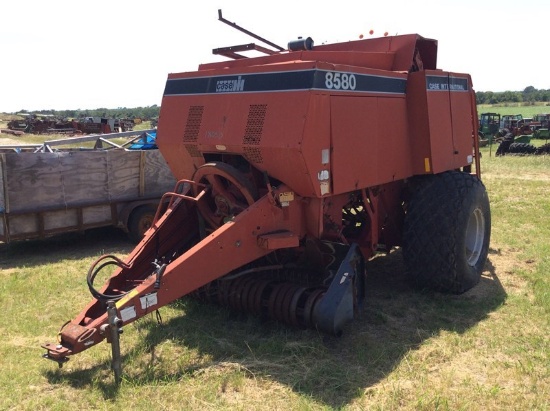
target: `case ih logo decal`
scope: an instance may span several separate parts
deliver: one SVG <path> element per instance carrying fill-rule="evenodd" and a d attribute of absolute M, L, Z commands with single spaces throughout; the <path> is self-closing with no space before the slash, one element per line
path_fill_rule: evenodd
<path fill-rule="evenodd" d="M 322 70 L 308 70 L 247 74 L 231 76 L 196 77 L 192 78 L 168 79 L 163 96 L 178 95 L 198 95 L 224 93 L 282 92 L 311 90 L 390 94 L 405 95 L 406 77 L 383 76 L 368 74 Z"/>
<path fill-rule="evenodd" d="M 426 76 L 426 82 L 427 90 L 432 91 L 468 91 L 468 80 L 465 78 L 454 77 L 448 76 Z"/>
<path fill-rule="evenodd" d="M 245 80 L 239 75 L 237 79 L 219 80 L 216 83 L 216 92 L 234 92 L 243 91 L 244 89 Z"/>

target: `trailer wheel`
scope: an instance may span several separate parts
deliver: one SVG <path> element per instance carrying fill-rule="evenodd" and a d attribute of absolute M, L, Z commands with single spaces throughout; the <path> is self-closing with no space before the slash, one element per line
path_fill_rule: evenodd
<path fill-rule="evenodd" d="M 206 184 L 209 188 L 209 192 L 207 198 L 198 204 L 201 214 L 207 222 L 213 228 L 218 228 L 226 222 L 254 203 L 258 197 L 257 188 L 248 180 L 244 174 L 231 165 L 221 162 L 211 162 L 205 164 L 198 168 L 193 177 L 194 182 Z"/>
<path fill-rule="evenodd" d="M 412 194 L 407 206 L 403 235 L 403 256 L 409 277 L 419 286 L 458 294 L 466 291 L 478 283 L 487 257 L 490 239 L 491 221 L 489 201 L 485 187 L 477 177 L 463 172 L 451 171 L 440 174 L 418 178 L 418 185 Z"/>
<path fill-rule="evenodd" d="M 147 230 L 152 226 L 156 211 L 154 207 L 148 205 L 144 205 L 136 208 L 132 212 L 129 218 L 127 227 L 128 229 L 128 234 L 132 242 L 136 243 L 140 242 L 144 235 Z"/>

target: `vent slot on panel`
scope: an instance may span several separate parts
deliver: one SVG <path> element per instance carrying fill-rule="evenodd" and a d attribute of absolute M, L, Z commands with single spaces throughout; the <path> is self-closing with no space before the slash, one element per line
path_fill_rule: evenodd
<path fill-rule="evenodd" d="M 245 146 L 243 152 L 244 155 L 247 160 L 254 163 L 261 163 L 264 161 L 263 160 L 260 148 L 256 147 L 251 147 Z"/>
<path fill-rule="evenodd" d="M 267 104 L 262 104 L 260 105 L 251 105 L 249 111 L 245 132 L 243 140 L 243 144 L 259 145 L 262 137 L 263 127 L 267 109 Z"/>
<path fill-rule="evenodd" d="M 248 161 L 255 163 L 262 163 L 263 161 L 261 150 L 258 146 L 261 142 L 265 117 L 267 109 L 267 104 L 250 105 L 243 141 L 243 154 Z M 255 147 L 250 147 L 251 144 Z"/>
<path fill-rule="evenodd" d="M 204 106 L 190 106 L 184 133 L 183 140 L 185 142 L 195 142 L 198 140 L 199 132 L 202 120 L 203 110 L 204 112 Z"/>

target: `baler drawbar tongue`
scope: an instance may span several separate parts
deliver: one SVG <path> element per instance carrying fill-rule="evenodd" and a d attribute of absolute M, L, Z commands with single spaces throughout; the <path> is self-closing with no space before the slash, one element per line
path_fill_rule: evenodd
<path fill-rule="evenodd" d="M 352 319 L 358 305 L 356 290 L 357 283 L 362 281 L 362 258 L 357 246 L 336 246 L 327 248 L 322 259 L 333 261 L 322 277 L 307 274 L 301 283 L 291 282 L 290 277 L 296 270 L 296 265 L 273 264 L 264 258 L 276 251 L 293 250 L 298 247 L 302 221 L 301 202 L 297 196 L 281 205 L 279 198 L 290 199 L 288 187 L 273 188 L 262 197 L 217 228 L 200 229 L 205 226 L 200 210 L 209 210 L 209 196 L 215 189 L 193 181 L 183 180 L 178 183 L 174 192 L 165 194 L 163 202 L 153 225 L 141 242 L 124 262 L 113 255 L 104 255 L 96 260 L 88 272 L 88 285 L 94 298 L 76 318 L 65 325 L 60 332 L 60 343 L 42 345 L 47 351 L 44 357 L 63 365 L 69 357 L 95 345 L 105 338 L 112 344 L 113 367 L 117 381 L 121 374 L 119 339 L 122 327 L 183 296 L 190 294 L 245 309 L 254 307 L 259 314 L 302 327 L 314 327 L 328 333 L 339 334 L 345 324 Z M 99 291 L 95 288 L 94 281 L 101 270 L 114 265 L 115 271 Z M 224 165 L 224 171 L 231 173 L 237 172 Z M 235 202 L 234 194 L 225 194 Z M 302 269 L 312 271 L 306 264 Z"/>

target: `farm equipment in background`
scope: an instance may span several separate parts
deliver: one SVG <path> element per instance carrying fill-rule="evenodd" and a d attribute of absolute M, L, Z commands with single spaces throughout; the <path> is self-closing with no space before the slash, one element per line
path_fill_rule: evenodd
<path fill-rule="evenodd" d="M 500 129 L 510 132 L 516 136 L 530 135 L 534 132 L 530 125 L 532 119 L 525 118 L 520 114 L 515 115 L 502 115 L 500 122 Z"/>
<path fill-rule="evenodd" d="M 492 144 L 493 139 L 499 131 L 500 125 L 500 114 L 494 113 L 481 113 L 479 120 L 479 126 L 478 133 L 480 140 L 480 145 Z"/>
<path fill-rule="evenodd" d="M 515 115 L 505 115 L 501 116 L 500 127 L 500 129 L 506 129 L 515 134 L 516 134 L 514 130 L 518 128 L 518 124 L 522 119 L 523 121 L 523 117 L 520 113 Z"/>
<path fill-rule="evenodd" d="M 500 121 L 501 117 L 500 114 L 494 113 L 482 113 L 479 118 L 479 133 L 485 136 L 495 135 L 499 131 L 500 125 Z"/>
<path fill-rule="evenodd" d="M 534 126 L 533 138 L 540 139 L 550 139 L 550 114 L 538 114 L 533 117 L 533 121 L 532 125 Z"/>
<path fill-rule="evenodd" d="M 550 154 L 550 145 L 548 142 L 542 146 L 538 146 L 531 144 L 532 139 L 544 139 L 548 140 L 550 137 L 550 133 L 548 128 L 550 120 L 550 114 L 537 114 L 531 119 L 524 118 L 520 115 L 508 116 L 511 117 L 504 125 L 512 125 L 511 129 L 506 128 L 500 129 L 494 139 L 499 143 L 496 153 L 497 156 L 512 155 L 546 155 Z"/>
<path fill-rule="evenodd" d="M 26 121 L 22 120 L 10 120 L 7 125 L 9 130 L 16 131 L 23 133 L 27 130 L 28 125 Z"/>
<path fill-rule="evenodd" d="M 78 132 L 75 122 L 71 121 L 72 120 L 61 119 L 51 114 L 40 114 L 20 113 L 17 115 L 24 118 L 10 121 L 7 125 L 9 130 L 14 130 L 29 134 L 73 134 Z"/>
<path fill-rule="evenodd" d="M 550 155 L 550 142 L 543 145 L 538 147 L 534 145 L 529 142 L 525 142 L 525 140 L 516 138 L 512 133 L 509 133 L 500 140 L 499 145 L 496 151 L 496 156 L 513 155 Z"/>
<path fill-rule="evenodd" d="M 111 344 L 115 379 L 120 380 L 121 364 L 119 335 L 122 327 L 186 295 L 304 328 L 339 335 L 359 311 L 365 296 L 365 260 L 401 245 L 409 277 L 418 285 L 452 293 L 463 293 L 478 283 L 487 257 L 491 227 L 489 199 L 480 178 L 476 103 L 470 75 L 437 70 L 437 41 L 412 34 L 313 46 L 311 37 L 290 42 L 287 51 L 253 34 L 270 47 L 247 44 L 217 49 L 213 52 L 234 59 L 202 65 L 194 72 L 169 74 L 163 96 L 156 142 L 178 182 L 173 191 L 165 194 L 152 225 L 136 248 L 124 260 L 112 255 L 101 256 L 90 268 L 86 279 L 93 299 L 77 315 L 60 329 L 59 342 L 44 344 L 45 357 L 62 365 L 69 357 L 92 347 L 105 339 Z M 116 268 L 104 285 L 94 283 L 104 268 Z M 247 59 L 242 53 L 252 50 L 265 54 Z M 224 20 L 219 10 L 219 20 L 243 31 L 239 26 Z"/>
<path fill-rule="evenodd" d="M 533 122 L 536 123 L 536 127 L 539 128 L 550 128 L 550 114 L 537 114 L 533 116 Z"/>
<path fill-rule="evenodd" d="M 132 131 L 134 124 L 133 120 L 96 117 L 86 117 L 76 121 L 75 123 L 77 130 L 84 134 L 106 134 L 120 132 Z"/>
<path fill-rule="evenodd" d="M 53 115 L 41 114 L 33 114 L 23 113 L 18 115 L 24 118 L 20 119 L 12 120 L 7 124 L 8 130 L 19 131 L 25 133 L 42 134 L 48 129 L 53 127 L 57 120 Z"/>
<path fill-rule="evenodd" d="M 24 117 L 23 119 L 10 121 L 7 126 L 9 130 L 18 131 L 31 134 L 109 134 L 117 132 L 123 132 L 132 131 L 134 126 L 134 121 L 130 119 L 120 119 L 97 117 L 85 117 L 80 119 L 70 120 L 58 118 L 52 115 L 23 113 L 18 115 Z"/>

